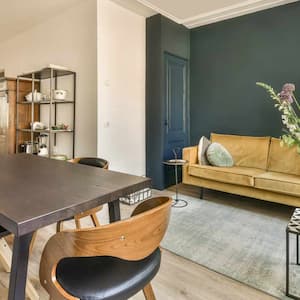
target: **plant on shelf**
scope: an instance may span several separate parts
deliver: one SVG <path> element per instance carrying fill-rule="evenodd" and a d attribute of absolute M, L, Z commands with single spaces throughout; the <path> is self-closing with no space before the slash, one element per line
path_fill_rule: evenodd
<path fill-rule="evenodd" d="M 63 123 L 62 123 L 60 124 L 59 124 L 52 126 L 51 127 L 52 130 L 68 130 L 69 127 L 70 126 Z"/>
<path fill-rule="evenodd" d="M 281 117 L 284 127 L 283 129 L 284 133 L 281 137 L 282 141 L 281 145 L 285 144 L 289 147 L 293 146 L 297 146 L 297 150 L 300 155 L 300 120 L 299 116 L 300 112 L 300 106 L 294 94 L 295 90 L 295 85 L 291 83 L 284 84 L 280 93 L 277 93 L 270 85 L 260 82 L 255 83 L 260 86 L 266 90 L 269 94 L 271 98 L 275 101 L 275 106 L 281 113 Z"/>

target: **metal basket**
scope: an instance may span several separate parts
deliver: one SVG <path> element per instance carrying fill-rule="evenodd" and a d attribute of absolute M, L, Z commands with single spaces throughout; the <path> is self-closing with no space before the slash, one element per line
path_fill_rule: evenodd
<path fill-rule="evenodd" d="M 129 205 L 133 205 L 139 202 L 147 199 L 151 197 L 152 193 L 151 189 L 150 188 L 146 188 L 141 190 L 130 194 L 125 197 L 123 197 L 119 198 L 120 201 L 125 204 Z"/>

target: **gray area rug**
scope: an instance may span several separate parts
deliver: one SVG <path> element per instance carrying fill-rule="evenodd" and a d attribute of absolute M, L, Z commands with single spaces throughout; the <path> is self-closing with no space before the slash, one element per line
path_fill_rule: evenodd
<path fill-rule="evenodd" d="M 220 273 L 268 293 L 280 299 L 290 299 L 285 296 L 285 229 L 288 221 L 294 209 L 290 207 L 262 201 L 228 195 L 220 193 L 217 200 L 204 200 L 182 195 L 180 197 L 187 200 L 189 204 L 184 208 L 172 208 L 171 220 L 168 231 L 161 246 L 170 251 Z M 298 296 L 300 292 L 300 266 L 292 266 L 291 283 L 291 292 L 297 293 L 296 287 L 298 284 Z M 291 240 L 292 255 L 295 255 L 295 240 Z"/>

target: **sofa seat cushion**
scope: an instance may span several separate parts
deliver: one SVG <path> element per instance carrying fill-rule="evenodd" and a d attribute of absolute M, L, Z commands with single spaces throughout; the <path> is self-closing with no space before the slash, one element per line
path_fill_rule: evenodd
<path fill-rule="evenodd" d="M 188 171 L 190 175 L 206 179 L 213 180 L 221 182 L 241 185 L 246 186 L 254 186 L 254 176 L 264 173 L 265 171 L 259 169 L 243 167 L 218 167 L 210 166 L 195 164 L 191 164 Z"/>
<path fill-rule="evenodd" d="M 296 196 L 300 196 L 300 176 L 282 173 L 274 172 L 268 172 L 255 176 L 254 184 L 256 188 L 272 191 Z"/>

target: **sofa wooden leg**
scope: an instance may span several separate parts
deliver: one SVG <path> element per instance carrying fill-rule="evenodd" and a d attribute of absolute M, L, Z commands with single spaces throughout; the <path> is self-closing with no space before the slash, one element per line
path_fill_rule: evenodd
<path fill-rule="evenodd" d="M 202 186 L 200 189 L 200 199 L 203 199 L 204 195 L 204 189 Z"/>
<path fill-rule="evenodd" d="M 151 284 L 150 282 L 149 284 L 144 287 L 143 292 L 146 300 L 156 300 Z"/>

